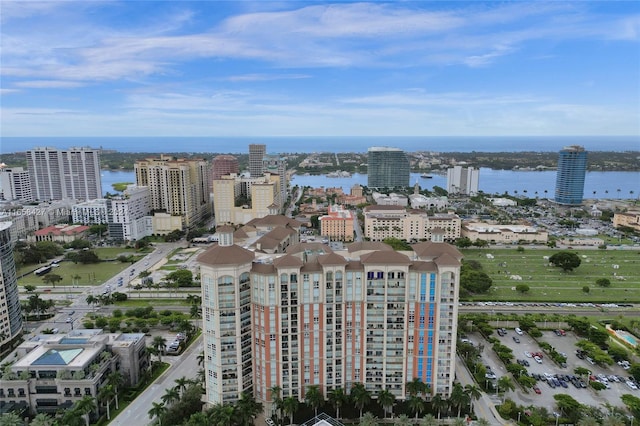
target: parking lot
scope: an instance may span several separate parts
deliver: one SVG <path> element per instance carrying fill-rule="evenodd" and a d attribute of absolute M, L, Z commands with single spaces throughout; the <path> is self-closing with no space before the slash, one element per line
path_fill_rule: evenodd
<path fill-rule="evenodd" d="M 507 329 L 507 333 L 502 336 L 495 334 L 502 344 L 512 349 L 515 363 L 517 359 L 526 359 L 530 365 L 525 367 L 530 375 L 536 374 L 543 375 L 575 375 L 574 370 L 577 366 L 590 369 L 595 377 L 599 374 L 620 376 L 626 379 L 629 375 L 622 367 L 615 365 L 604 367 L 592 364 L 576 356 L 576 342 L 580 339 L 570 332 L 566 332 L 566 336 L 558 336 L 552 331 L 545 331 L 538 340 L 546 342 L 555 348 L 557 352 L 567 354 L 567 367 L 563 368 L 544 355 L 540 363 L 533 360 L 533 353 L 543 352 L 536 341 L 525 333 L 519 335 L 512 329 Z M 569 381 L 566 388 L 562 386 L 551 387 L 546 381 L 538 381 L 537 385 L 542 393 L 537 395 L 530 388 L 529 393 L 524 393 L 517 384 L 515 392 L 510 392 L 507 396 L 523 406 L 533 405 L 551 408 L 555 406 L 554 394 L 568 394 L 584 405 L 597 406 L 607 403 L 618 406 L 624 406 L 620 399 L 621 395 L 629 393 L 640 397 L 640 391 L 631 389 L 625 382 L 608 381 L 609 390 L 596 391 L 589 386 L 585 388 L 577 388 Z M 478 334 L 474 334 L 470 339 L 485 345 L 483 360 L 499 378 L 507 373 L 504 365 L 491 349 L 491 345 Z M 531 353 L 532 357 L 526 356 L 525 352 Z M 515 343 L 514 336 L 518 339 L 520 343 Z"/>

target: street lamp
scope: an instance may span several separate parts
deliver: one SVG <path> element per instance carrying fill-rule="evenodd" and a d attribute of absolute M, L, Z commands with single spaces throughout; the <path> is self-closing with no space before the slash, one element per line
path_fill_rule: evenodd
<path fill-rule="evenodd" d="M 519 410 L 518 415 L 518 423 L 520 423 L 521 416 L 521 412 Z"/>

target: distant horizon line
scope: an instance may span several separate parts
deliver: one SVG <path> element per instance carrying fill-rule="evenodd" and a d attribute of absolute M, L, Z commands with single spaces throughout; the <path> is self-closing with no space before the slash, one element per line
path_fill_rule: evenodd
<path fill-rule="evenodd" d="M 575 135 L 383 135 L 385 136 L 377 135 L 264 135 L 260 136 L 250 135 L 215 135 L 199 136 L 191 135 L 187 136 L 181 135 L 144 136 L 136 135 L 122 135 L 102 136 L 94 135 L 72 136 L 40 136 L 36 135 L 16 136 L 2 136 L 2 138 L 98 138 L 102 139 L 107 138 L 297 138 L 301 137 L 308 138 L 424 138 L 526 138 L 601 138 L 605 137 L 622 138 L 636 138 L 640 139 L 640 134 L 636 135 L 583 135 L 577 134 Z"/>

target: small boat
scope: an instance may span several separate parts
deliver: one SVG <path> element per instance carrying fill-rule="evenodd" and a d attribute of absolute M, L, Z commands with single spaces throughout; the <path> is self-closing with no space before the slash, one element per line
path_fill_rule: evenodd
<path fill-rule="evenodd" d="M 419 176 L 422 178 L 430 179 L 434 177 L 433 176 L 426 173 L 424 173 Z"/>

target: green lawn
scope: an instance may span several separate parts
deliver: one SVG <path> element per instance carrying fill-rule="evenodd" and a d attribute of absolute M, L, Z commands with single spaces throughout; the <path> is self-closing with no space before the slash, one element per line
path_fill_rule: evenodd
<path fill-rule="evenodd" d="M 103 262 L 96 264 L 75 264 L 72 262 L 61 262 L 58 267 L 53 269 L 51 273 L 55 273 L 64 279 L 55 286 L 57 287 L 74 285 L 72 277 L 76 275 L 81 276 L 77 283 L 81 286 L 98 285 L 103 283 L 127 268 L 131 264 L 115 261 L 113 262 Z M 50 285 L 43 283 L 43 276 L 37 276 L 34 274 L 30 274 L 18 280 L 18 285 L 23 286 L 29 284 L 39 286 L 45 286 L 50 287 Z"/>
<path fill-rule="evenodd" d="M 488 294 L 475 296 L 472 300 L 552 301 L 605 302 L 640 302 L 640 251 L 622 250 L 571 250 L 580 256 L 582 263 L 575 271 L 565 273 L 561 269 L 549 265 L 543 256 L 551 256 L 560 250 L 545 249 L 541 250 L 527 249 L 521 253 L 514 249 L 469 249 L 462 251 L 466 259 L 472 259 L 480 262 L 493 281 L 493 286 Z M 611 282 L 611 288 L 600 288 L 594 282 L 599 278 L 608 278 Z M 514 291 L 517 284 L 527 284 L 531 290 L 524 295 Z M 510 279 L 512 275 L 522 276 L 522 281 Z M 590 286 L 590 292 L 585 294 L 582 290 L 584 286 Z M 494 255 L 494 259 L 487 259 L 486 254 Z M 617 280 L 614 273 L 619 277 L 624 277 L 624 280 Z M 614 269 L 612 265 L 618 265 L 619 269 Z"/>

